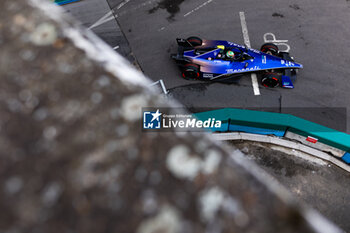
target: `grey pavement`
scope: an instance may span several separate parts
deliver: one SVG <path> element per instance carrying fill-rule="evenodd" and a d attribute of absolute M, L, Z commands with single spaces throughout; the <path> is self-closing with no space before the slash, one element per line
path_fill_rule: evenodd
<path fill-rule="evenodd" d="M 350 232 L 350 223 L 349 219 L 350 209 L 350 190 L 349 185 L 350 174 L 334 165 L 323 162 L 316 163 L 306 159 L 292 155 L 297 152 L 290 150 L 286 153 L 277 149 L 278 147 L 267 144 L 240 142 L 236 141 L 231 143 L 236 147 L 244 152 L 249 158 L 253 160 L 268 173 L 274 177 L 291 192 L 303 202 L 317 210 L 335 223 L 347 232 Z"/>
<path fill-rule="evenodd" d="M 99 25 L 95 27 L 91 28 L 91 30 L 119 53 L 125 57 L 134 64 L 134 57 L 133 57 L 127 41 L 116 20 L 111 13 L 111 9 L 107 1 L 103 0 L 83 0 L 81 1 L 62 6 L 69 12 L 86 27 L 89 28 L 101 19 L 109 19 Z"/>

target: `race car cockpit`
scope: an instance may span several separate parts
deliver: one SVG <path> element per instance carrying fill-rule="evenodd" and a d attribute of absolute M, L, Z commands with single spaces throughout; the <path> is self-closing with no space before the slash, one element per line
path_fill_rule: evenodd
<path fill-rule="evenodd" d="M 220 50 L 215 59 L 229 61 L 235 61 L 240 62 L 246 60 L 252 59 L 252 57 L 248 54 L 236 48 L 229 48 L 231 47 L 226 48 L 223 46 L 217 46 Z"/>

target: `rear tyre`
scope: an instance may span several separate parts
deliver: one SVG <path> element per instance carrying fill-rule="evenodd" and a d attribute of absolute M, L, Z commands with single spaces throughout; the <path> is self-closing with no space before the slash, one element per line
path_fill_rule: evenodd
<path fill-rule="evenodd" d="M 200 76 L 199 66 L 195 64 L 193 64 L 189 63 L 191 64 L 186 64 L 182 72 L 182 77 L 186 79 L 198 79 Z"/>
<path fill-rule="evenodd" d="M 275 88 L 279 86 L 281 81 L 281 76 L 275 73 L 265 73 L 262 77 L 261 81 L 263 86 L 270 88 Z"/>
<path fill-rule="evenodd" d="M 265 53 L 277 56 L 279 52 L 279 50 L 277 46 L 278 45 L 276 45 L 272 43 L 266 43 L 262 45 L 260 49 L 260 51 L 264 52 Z"/>
<path fill-rule="evenodd" d="M 193 47 L 197 46 L 201 46 L 202 44 L 202 39 L 198 37 L 194 36 L 190 36 L 192 37 L 187 38 L 187 40 Z"/>

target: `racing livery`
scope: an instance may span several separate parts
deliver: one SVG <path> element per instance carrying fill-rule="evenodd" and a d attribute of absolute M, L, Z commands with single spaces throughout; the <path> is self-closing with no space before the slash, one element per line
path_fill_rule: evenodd
<path fill-rule="evenodd" d="M 275 44 L 269 43 L 263 44 L 260 50 L 249 48 L 232 42 L 220 40 L 203 40 L 197 37 L 190 37 L 186 39 L 177 39 L 178 47 L 178 53 L 170 55 L 181 68 L 183 78 L 190 79 L 195 79 L 215 81 L 228 81 L 240 76 L 248 72 L 255 72 L 261 74 L 261 81 L 264 86 L 269 87 L 274 87 L 281 86 L 285 88 L 294 88 L 292 81 L 296 80 L 297 69 L 304 68 L 301 64 L 295 62 L 287 52 L 280 52 Z"/>

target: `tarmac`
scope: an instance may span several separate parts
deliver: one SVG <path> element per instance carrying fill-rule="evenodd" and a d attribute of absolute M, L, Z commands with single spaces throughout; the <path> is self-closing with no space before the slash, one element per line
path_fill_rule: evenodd
<path fill-rule="evenodd" d="M 129 45 L 115 18 L 107 1 L 103 0 L 83 0 L 81 1 L 65 5 L 63 7 L 66 11 L 72 14 L 82 25 L 91 30 L 102 39 L 109 45 L 117 52 L 126 58 L 132 63 L 134 63 L 135 59 L 131 52 Z"/>
<path fill-rule="evenodd" d="M 160 79 L 164 80 L 166 87 L 170 90 L 170 94 L 190 109 L 206 107 L 214 108 L 233 107 L 243 108 L 268 109 L 285 113 L 290 113 L 344 132 L 350 132 L 347 126 L 350 121 L 349 107 L 350 89 L 349 75 L 350 49 L 348 45 L 350 30 L 347 26 L 350 19 L 348 12 L 350 5 L 349 1 L 337 0 L 330 2 L 320 2 L 315 0 L 305 1 L 298 0 L 287 3 L 274 0 L 269 0 L 262 2 L 240 0 L 233 2 L 229 0 L 178 0 L 174 1 L 164 0 L 131 0 L 127 1 L 113 0 L 108 0 L 110 6 L 117 6 L 122 2 L 126 3 L 114 12 L 120 25 L 141 68 L 146 75 L 155 81 Z M 264 34 L 273 32 L 276 40 L 287 40 L 291 55 L 299 62 L 304 65 L 292 90 L 279 88 L 271 89 L 259 86 L 260 95 L 254 95 L 253 84 L 249 74 L 240 79 L 238 84 L 227 84 L 184 80 L 181 76 L 179 69 L 170 58 L 170 53 L 176 53 L 177 46 L 175 41 L 177 37 L 185 38 L 194 35 L 207 39 L 221 39 L 243 44 L 242 23 L 240 12 L 244 13 L 251 46 L 257 49 L 264 43 Z M 279 49 L 287 49 L 282 44 Z"/>
<path fill-rule="evenodd" d="M 278 146 L 264 143 L 253 142 L 231 141 L 230 144 L 239 149 L 250 159 L 256 162 L 263 169 L 277 180 L 291 192 L 295 196 L 305 204 L 312 207 L 317 210 L 348 233 L 350 230 L 349 214 L 350 204 L 350 190 L 349 185 L 350 173 L 334 165 L 322 160 L 308 159 L 309 155 L 293 150 L 286 149 Z"/>

